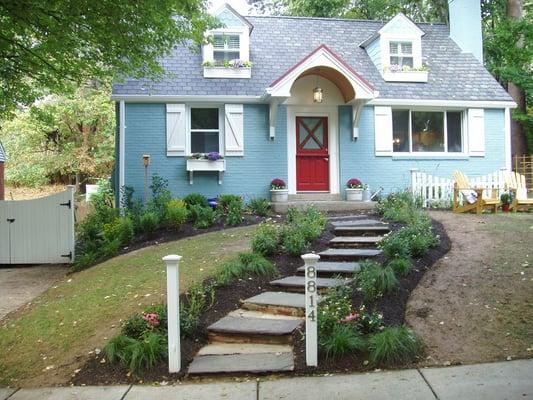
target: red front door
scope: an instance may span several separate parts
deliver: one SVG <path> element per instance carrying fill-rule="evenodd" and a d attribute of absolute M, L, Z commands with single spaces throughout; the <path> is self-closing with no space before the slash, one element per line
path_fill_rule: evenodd
<path fill-rule="evenodd" d="M 329 191 L 329 164 L 328 141 L 328 121 L 327 117 L 296 117 L 296 137 L 297 141 L 296 160 L 297 186 L 297 191 Z"/>

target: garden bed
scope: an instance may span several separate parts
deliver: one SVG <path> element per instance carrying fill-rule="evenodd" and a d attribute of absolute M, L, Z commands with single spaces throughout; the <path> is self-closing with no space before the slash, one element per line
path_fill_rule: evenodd
<path fill-rule="evenodd" d="M 201 316 L 199 333 L 194 340 L 182 338 L 182 372 L 178 374 L 169 374 L 167 361 L 163 361 L 157 364 L 155 368 L 139 377 L 135 377 L 124 368 L 102 361 L 103 355 L 94 355 L 73 378 L 70 383 L 77 385 L 84 384 L 90 385 L 101 384 L 136 383 L 171 381 L 184 377 L 188 365 L 196 353 L 207 341 L 206 328 L 231 311 L 240 307 L 240 301 L 264 291 L 278 291 L 279 287 L 270 286 L 271 277 L 253 277 L 237 280 L 230 285 L 216 288 L 215 303 Z M 423 257 L 414 261 L 413 269 L 405 278 L 401 278 L 398 290 L 384 296 L 376 302 L 375 310 L 383 314 L 384 326 L 394 326 L 403 324 L 405 319 L 405 309 L 410 294 L 426 271 L 450 249 L 450 241 L 441 223 L 433 221 L 434 232 L 440 236 L 440 245 L 432 249 Z M 347 357 L 330 360 L 320 357 L 318 367 L 307 367 L 305 363 L 305 343 L 300 333 L 294 336 L 295 370 L 288 374 L 303 374 L 333 372 L 360 371 L 366 369 L 361 360 L 355 361 L 353 357 Z M 277 265 L 280 277 L 294 275 L 296 268 L 303 264 L 300 257 L 283 253 L 268 258 Z M 321 236 L 312 243 L 311 249 L 316 252 L 326 249 L 332 236 L 330 225 Z M 352 298 L 354 306 L 362 304 L 362 297 L 356 293 Z M 397 230 L 402 225 L 391 223 L 392 230 Z"/>

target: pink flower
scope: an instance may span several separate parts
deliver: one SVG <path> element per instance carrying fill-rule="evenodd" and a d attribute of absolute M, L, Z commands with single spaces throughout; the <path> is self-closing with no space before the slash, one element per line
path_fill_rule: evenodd
<path fill-rule="evenodd" d="M 144 315 L 143 313 L 143 318 L 150 326 L 155 327 L 159 326 L 160 325 L 159 316 L 157 313 L 145 313 Z"/>
<path fill-rule="evenodd" d="M 342 322 L 350 322 L 356 320 L 359 316 L 359 314 L 355 312 L 351 313 L 347 316 L 340 321 Z"/>

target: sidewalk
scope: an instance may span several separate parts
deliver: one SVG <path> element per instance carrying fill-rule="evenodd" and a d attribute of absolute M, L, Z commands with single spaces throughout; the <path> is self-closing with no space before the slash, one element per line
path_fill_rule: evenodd
<path fill-rule="evenodd" d="M 358 374 L 294 378 L 254 381 L 239 383 L 228 381 L 206 384 L 188 384 L 161 387 L 145 386 L 73 387 L 34 389 L 0 389 L 0 400 L 161 400 L 268 400 L 281 399 L 302 400 L 306 399 L 321 400 L 355 400 L 359 399 L 430 400 L 492 400 L 533 399 L 533 359 L 442 368 L 431 368 Z"/>

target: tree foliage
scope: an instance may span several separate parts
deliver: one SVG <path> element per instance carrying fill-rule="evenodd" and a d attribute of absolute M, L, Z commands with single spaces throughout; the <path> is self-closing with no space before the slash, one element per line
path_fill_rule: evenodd
<path fill-rule="evenodd" d="M 6 167 L 6 180 L 13 185 L 37 186 L 49 183 L 68 183 L 83 182 L 87 177 L 95 178 L 109 175 L 113 166 L 115 118 L 113 103 L 109 100 L 110 94 L 109 85 L 92 84 L 78 89 L 67 95 L 60 96 L 56 95 L 50 96 L 27 109 L 17 111 L 14 117 L 1 125 L 0 137 L 10 157 Z"/>
<path fill-rule="evenodd" d="M 204 0 L 165 0 L 149 1 L 127 0 L 1 0 L 0 5 L 0 104 L 0 117 L 21 104 L 28 105 L 47 92 L 62 93 L 74 84 L 78 86 L 94 78 L 107 80 L 117 73 L 132 77 L 160 75 L 164 72 L 156 59 L 167 53 L 178 43 L 190 40 L 201 42 L 206 28 L 215 22 L 205 12 Z"/>

